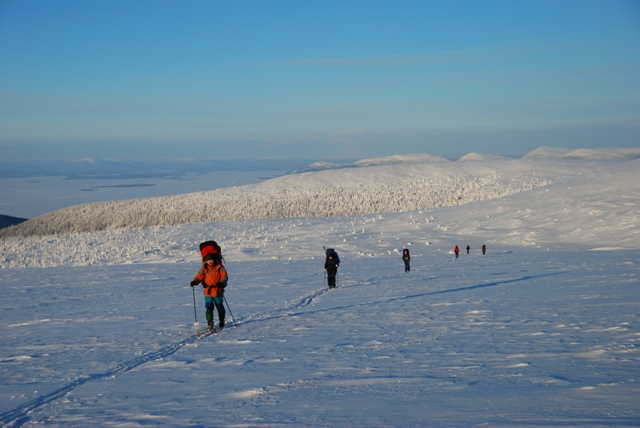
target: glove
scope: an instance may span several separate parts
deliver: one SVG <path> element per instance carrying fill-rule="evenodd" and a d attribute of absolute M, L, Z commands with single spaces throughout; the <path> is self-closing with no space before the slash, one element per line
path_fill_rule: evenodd
<path fill-rule="evenodd" d="M 199 284 L 200 283 L 196 280 L 192 280 L 194 281 L 191 281 L 190 286 L 193 287 Z"/>
<path fill-rule="evenodd" d="M 225 289 L 224 288 L 226 287 L 226 283 L 222 282 L 218 282 L 216 285 L 217 287 Z"/>

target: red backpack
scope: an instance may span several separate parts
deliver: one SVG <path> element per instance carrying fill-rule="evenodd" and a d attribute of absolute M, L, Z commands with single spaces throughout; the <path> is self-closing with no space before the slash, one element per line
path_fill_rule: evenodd
<path fill-rule="evenodd" d="M 205 241 L 199 245 L 200 250 L 203 261 L 204 261 L 205 256 L 210 255 L 208 254 L 213 254 L 217 261 L 221 264 L 224 259 L 223 258 L 221 252 L 221 248 L 216 241 Z"/>

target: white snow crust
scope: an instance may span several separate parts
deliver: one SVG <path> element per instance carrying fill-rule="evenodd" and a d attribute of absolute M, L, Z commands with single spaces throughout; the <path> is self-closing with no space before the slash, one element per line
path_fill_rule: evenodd
<path fill-rule="evenodd" d="M 516 160 L 475 157 L 461 162 L 404 162 L 295 174 L 226 192 L 263 194 L 275 202 L 284 194 L 313 196 L 312 189 L 355 189 L 350 199 L 382 185 L 385 197 L 401 191 L 396 184 L 434 180 L 424 189 L 461 196 L 457 203 L 421 208 L 399 205 L 395 210 L 334 216 L 265 218 L 132 228 L 124 227 L 82 232 L 3 237 L 0 242 L 0 425 L 10 427 L 61 426 L 238 426 L 249 427 L 296 426 L 355 427 L 394 426 L 599 426 L 631 427 L 640 425 L 639 385 L 640 361 L 640 217 L 639 159 L 610 152 L 606 159 L 536 157 Z M 196 338 L 194 322 L 204 325 L 204 304 L 200 287 L 190 294 L 189 283 L 200 266 L 198 243 L 215 238 L 221 245 L 229 274 L 227 328 L 213 335 Z M 337 289 L 326 290 L 323 246 L 335 248 L 341 257 Z M 402 248 L 411 249 L 411 272 L 405 273 L 401 258 Z M 463 250 L 457 260 L 451 251 L 456 243 Z"/>

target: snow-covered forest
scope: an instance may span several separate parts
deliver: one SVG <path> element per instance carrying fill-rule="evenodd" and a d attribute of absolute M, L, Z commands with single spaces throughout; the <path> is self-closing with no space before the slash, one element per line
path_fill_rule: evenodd
<path fill-rule="evenodd" d="M 267 218 L 297 218 L 328 217 L 421 210 L 439 207 L 461 205 L 479 201 L 495 199 L 545 186 L 565 180 L 596 173 L 607 165 L 595 165 L 587 159 L 626 159 L 640 156 L 637 151 L 628 149 L 614 152 L 598 151 L 578 151 L 560 153 L 542 148 L 520 159 L 491 158 L 491 162 L 486 162 L 487 156 L 472 153 L 455 162 L 436 157 L 425 155 L 411 157 L 401 156 L 360 161 L 352 165 L 311 167 L 312 172 L 300 171 L 258 184 L 164 197 L 94 203 L 74 206 L 37 217 L 17 226 L 0 230 L 0 237 L 61 234 L 93 231 Z"/>
<path fill-rule="evenodd" d="M 604 247 L 635 248 L 639 239 L 637 224 L 640 207 L 640 191 L 637 185 L 640 166 L 640 150 L 583 150 L 562 152 L 543 147 L 520 159 L 507 159 L 486 155 L 472 154 L 454 162 L 426 155 L 402 156 L 367 160 L 346 166 L 324 165 L 321 171 L 290 174 L 257 184 L 175 196 L 86 204 L 55 211 L 1 231 L 0 267 L 39 267 L 87 265 L 102 262 L 121 264 L 157 260 L 188 260 L 192 254 L 193 238 L 185 235 L 176 237 L 171 225 L 201 224 L 204 239 L 209 232 L 219 237 L 225 229 L 224 238 L 231 251 L 241 248 L 248 232 L 242 227 L 236 232 L 235 220 L 283 218 L 281 222 L 262 222 L 254 233 L 265 238 L 265 245 L 283 229 L 305 229 L 317 223 L 316 218 L 342 217 L 351 224 L 353 236 L 367 232 L 378 214 L 397 212 L 412 212 L 414 226 L 446 231 L 457 228 L 491 241 L 497 240 L 515 245 L 544 245 L 549 232 L 553 233 L 553 241 L 570 244 L 586 242 Z M 455 217 L 432 218 L 429 209 L 458 206 Z M 299 250 L 285 243 L 278 245 L 280 257 L 303 257 Z M 508 196 L 523 206 L 516 212 L 504 212 L 501 201 Z M 277 225 L 275 231 L 260 231 L 270 224 Z M 475 208 L 480 200 L 485 202 L 481 211 Z M 578 218 L 589 222 L 575 223 Z"/>
<path fill-rule="evenodd" d="M 14 227 L 0 239 L 0 424 L 9 427 L 56 426 L 507 426 L 638 426 L 640 422 L 638 375 L 640 368 L 640 150 L 561 151 L 543 148 L 517 160 L 473 153 L 455 162 L 424 156 L 402 156 L 368 160 L 345 166 L 322 164 L 256 185 L 171 197 L 85 205 L 55 212 Z M 204 325 L 202 289 L 188 287 L 201 262 L 197 244 L 213 238 L 221 244 L 230 280 L 226 290 L 228 327 L 215 335 L 196 337 L 195 329 Z M 182 224 L 141 226 L 135 206 L 170 211 L 178 200 L 195 206 L 201 197 L 227 205 L 243 202 L 244 210 L 230 206 L 216 213 L 252 212 L 234 220 L 210 221 L 181 212 Z M 336 290 L 326 288 L 323 246 L 337 248 L 341 259 Z M 51 221 L 84 212 L 92 231 L 70 231 L 66 224 Z M 404 247 L 411 251 L 411 271 L 406 274 L 400 257 Z M 332 196 L 337 200 L 330 210 L 318 211 Z M 457 259 L 451 251 L 456 243 L 463 250 Z M 47 234 L 33 235 L 50 221 Z"/>

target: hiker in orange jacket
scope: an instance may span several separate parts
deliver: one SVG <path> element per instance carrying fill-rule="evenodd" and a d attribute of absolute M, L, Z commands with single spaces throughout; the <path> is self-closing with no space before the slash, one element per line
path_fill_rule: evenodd
<path fill-rule="evenodd" d="M 203 264 L 193 280 L 190 284 L 193 287 L 201 283 L 204 289 L 206 316 L 209 329 L 213 330 L 213 306 L 217 309 L 220 329 L 225 326 L 225 310 L 223 302 L 224 294 L 224 290 L 227 286 L 228 276 L 225 268 L 215 254 L 207 254 L 204 258 Z"/>

